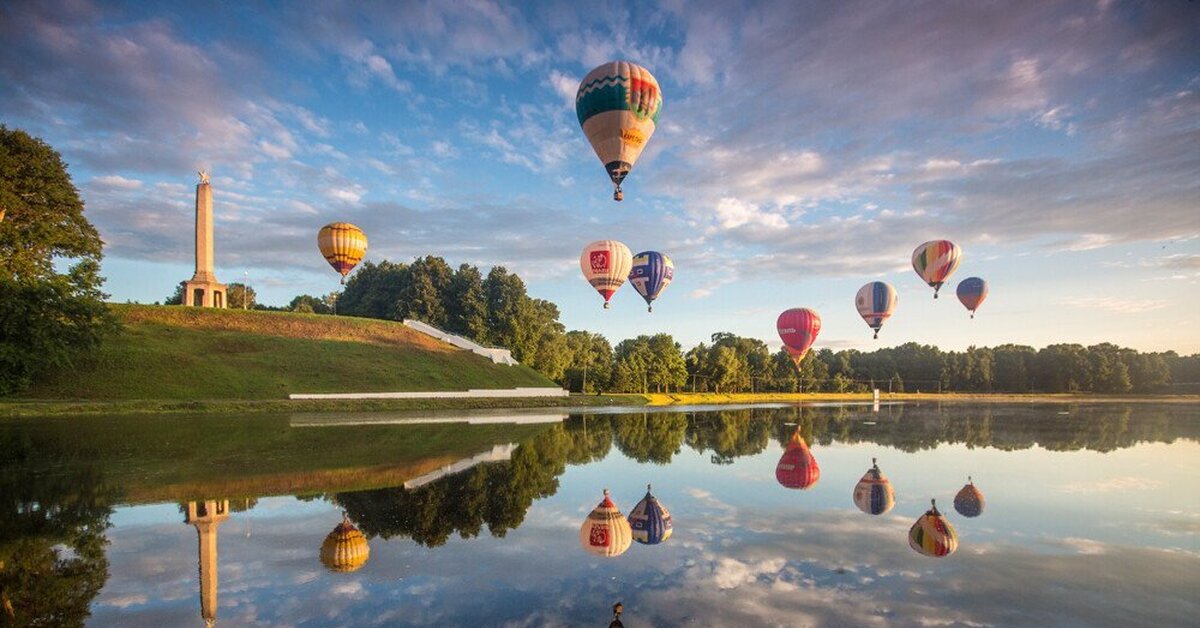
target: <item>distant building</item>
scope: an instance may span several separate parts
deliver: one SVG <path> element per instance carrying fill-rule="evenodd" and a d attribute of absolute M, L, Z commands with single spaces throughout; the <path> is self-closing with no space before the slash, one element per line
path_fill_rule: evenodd
<path fill-rule="evenodd" d="M 227 287 L 217 281 L 214 271 L 214 246 L 212 204 L 212 193 L 207 172 L 200 171 L 200 182 L 196 185 L 195 252 L 195 272 L 191 280 L 183 282 L 183 305 L 190 306 L 225 308 Z"/>

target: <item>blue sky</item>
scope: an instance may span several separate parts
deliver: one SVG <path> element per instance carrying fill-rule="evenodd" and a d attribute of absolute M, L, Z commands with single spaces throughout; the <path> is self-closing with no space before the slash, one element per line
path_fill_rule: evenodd
<path fill-rule="evenodd" d="M 1200 6 L 1189 2 L 869 3 L 641 3 L 604 9 L 573 3 L 504 4 L 492 2 L 140 3 L 6 2 L 0 9 L 0 122 L 42 137 L 61 152 L 107 245 L 104 267 L 113 300 L 161 301 L 191 270 L 194 171 L 205 167 L 213 176 L 218 279 L 249 282 L 271 305 L 336 289 L 336 277 L 315 249 L 318 227 L 342 219 L 363 226 L 371 240 L 367 259 L 404 261 L 427 253 L 487 268 L 500 263 L 524 276 L 532 294 L 558 303 L 566 327 L 601 332 L 611 340 L 667 330 L 688 348 L 718 330 L 759 337 L 778 347 L 774 317 L 786 307 L 815 307 L 825 323 L 816 347 L 872 349 L 913 340 L 952 349 L 1004 343 L 1111 342 L 1144 350 L 1200 352 Z M 636 61 L 653 71 L 665 93 L 659 128 L 625 185 L 626 201 L 614 204 L 608 179 L 577 126 L 572 101 L 579 79 L 594 66 L 616 58 Z M 587 242 L 607 237 L 672 255 L 677 275 L 650 315 L 629 285 L 621 289 L 610 312 L 578 273 L 578 253 Z M 965 259 L 942 298 L 934 301 L 908 263 L 913 247 L 941 237 L 961 245 Z M 901 294 L 897 311 L 875 342 L 852 305 L 857 287 L 876 278 L 892 282 Z M 986 278 L 992 292 L 973 321 L 953 297 L 953 284 L 969 275 Z"/>

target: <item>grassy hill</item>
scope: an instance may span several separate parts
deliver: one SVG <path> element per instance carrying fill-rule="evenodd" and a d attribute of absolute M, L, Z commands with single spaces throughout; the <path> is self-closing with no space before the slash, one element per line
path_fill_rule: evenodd
<path fill-rule="evenodd" d="M 106 341 L 96 356 L 67 374 L 37 384 L 22 398 L 99 401 L 154 400 L 284 399 L 291 393 L 432 391 L 555 385 L 530 367 L 495 365 L 484 357 L 462 351 L 391 321 L 292 313 L 192 308 L 171 306 L 112 305 L 123 326 L 122 332 Z"/>

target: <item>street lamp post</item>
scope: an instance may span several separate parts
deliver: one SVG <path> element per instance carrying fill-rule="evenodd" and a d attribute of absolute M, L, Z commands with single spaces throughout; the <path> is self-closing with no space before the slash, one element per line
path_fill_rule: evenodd
<path fill-rule="evenodd" d="M 244 311 L 248 309 L 248 271 L 244 271 L 243 292 L 243 309 Z"/>

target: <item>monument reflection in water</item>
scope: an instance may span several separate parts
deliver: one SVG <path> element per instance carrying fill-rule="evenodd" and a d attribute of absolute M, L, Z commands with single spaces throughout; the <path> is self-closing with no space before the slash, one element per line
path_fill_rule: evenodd
<path fill-rule="evenodd" d="M 962 622 L 1001 624 L 1188 624 L 1196 615 L 1200 506 L 1195 492 L 1178 489 L 1200 480 L 1200 410 L 1190 405 L 978 406 L 883 406 L 875 413 L 867 406 L 593 415 L 543 423 L 413 425 L 356 418 L 353 425 L 274 418 L 121 419 L 12 421 L 0 426 L 0 445 L 14 454 L 0 464 L 4 510 L 0 528 L 0 591 L 8 623 L 119 625 L 406 625 L 595 624 L 622 601 L 625 623 L 741 625 Z M 579 525 L 605 486 L 623 507 L 635 503 L 649 483 L 670 510 L 674 531 L 668 543 L 636 547 L 614 558 L 595 558 L 579 547 Z M 932 500 L 958 535 L 957 552 L 932 560 L 909 548 L 908 531 Z M 799 492 L 779 485 L 775 469 L 796 432 L 820 465 L 820 481 Z M 865 517 L 853 494 L 871 457 L 886 464 L 892 507 Z M 955 501 L 968 474 L 987 492 L 987 509 L 974 519 L 961 514 Z"/>

